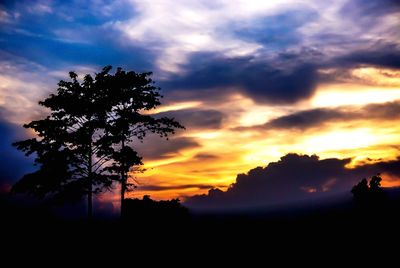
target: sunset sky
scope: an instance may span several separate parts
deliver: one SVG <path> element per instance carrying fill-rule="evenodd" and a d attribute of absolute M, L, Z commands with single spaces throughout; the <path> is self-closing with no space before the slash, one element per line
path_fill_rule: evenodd
<path fill-rule="evenodd" d="M 245 173 L 258 166 L 265 167 L 271 162 L 286 163 L 282 157 L 289 153 L 315 155 L 319 156 L 318 163 L 327 158 L 341 160 L 346 169 L 355 170 L 363 166 L 382 165 L 395 162 L 400 153 L 400 4 L 394 0 L 274 0 L 269 1 L 235 0 L 120 0 L 112 1 L 100 0 L 42 1 L 3 1 L 0 5 L 0 115 L 2 188 L 7 188 L 29 169 L 30 159 L 25 159 L 8 145 L 11 141 L 34 134 L 25 132 L 21 125 L 47 113 L 36 103 L 55 90 L 58 80 L 65 79 L 70 69 L 82 74 L 98 72 L 105 64 L 137 71 L 153 71 L 156 84 L 162 88 L 163 104 L 155 113 L 173 117 L 186 126 L 186 130 L 180 131 L 168 141 L 152 136 L 135 146 L 144 158 L 146 173 L 138 175 L 139 189 L 131 194 L 136 197 L 148 194 L 157 199 L 180 197 L 184 199 L 190 196 L 207 193 L 210 189 L 216 187 L 224 191 L 236 180 L 237 174 Z M 340 178 L 329 177 L 320 188 L 300 183 L 298 189 L 307 193 L 331 190 Z M 395 172 L 389 169 L 384 171 L 384 186 L 400 185 Z M 113 195 L 105 195 L 104 199 L 113 200 Z"/>

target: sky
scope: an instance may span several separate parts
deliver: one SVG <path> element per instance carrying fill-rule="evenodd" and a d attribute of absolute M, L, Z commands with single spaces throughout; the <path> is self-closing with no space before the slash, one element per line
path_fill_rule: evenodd
<path fill-rule="evenodd" d="M 384 176 L 383 186 L 399 186 L 400 95 L 400 3 L 396 0 L 280 0 L 272 1 L 238 0 L 151 0 L 23 1 L 2 1 L 0 5 L 0 131 L 2 140 L 0 149 L 1 189 L 6 189 L 30 168 L 31 159 L 26 159 L 8 144 L 14 140 L 34 135 L 25 131 L 20 125 L 47 114 L 36 103 L 55 90 L 58 81 L 67 77 L 68 71 L 74 70 L 80 74 L 93 73 L 108 65 L 138 72 L 152 71 L 156 84 L 162 88 L 163 104 L 154 113 L 174 117 L 187 127 L 168 141 L 152 136 L 134 146 L 143 157 L 147 172 L 135 175 L 140 187 L 129 195 L 136 198 L 148 193 L 154 199 L 180 198 L 198 206 L 233 203 L 244 204 L 284 202 L 294 195 L 300 199 L 348 190 L 361 178 L 381 171 Z M 107 194 L 99 198 L 116 203 L 118 196 Z M 302 162 L 310 169 L 301 168 Z M 276 198 L 263 198 L 268 194 Z"/>

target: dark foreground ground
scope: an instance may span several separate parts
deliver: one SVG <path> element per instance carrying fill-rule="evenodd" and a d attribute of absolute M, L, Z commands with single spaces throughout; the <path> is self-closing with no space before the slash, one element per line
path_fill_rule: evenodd
<path fill-rule="evenodd" d="M 392 257 L 400 258 L 400 195 L 396 191 L 384 206 L 369 208 L 359 208 L 348 202 L 302 208 L 291 208 L 270 212 L 254 211 L 250 213 L 200 213 L 188 212 L 170 217 L 165 211 L 159 215 L 151 215 L 142 210 L 130 215 L 127 220 L 111 219 L 96 219 L 90 222 L 86 220 L 67 220 L 51 216 L 45 211 L 32 208 L 17 208 L 12 205 L 2 202 L 2 246 L 3 257 L 11 257 L 4 252 L 34 253 L 38 257 L 46 258 L 50 254 L 67 260 L 82 254 L 86 258 L 93 258 L 93 261 L 121 261 L 149 256 L 144 259 L 149 263 L 174 259 L 183 261 L 183 257 L 190 257 L 192 261 L 197 263 L 210 257 L 218 257 L 230 262 L 237 258 L 246 259 L 249 263 L 255 259 L 267 262 L 272 258 L 278 258 L 281 263 L 302 260 L 301 263 L 314 262 L 321 257 L 326 263 L 347 257 L 364 261 L 375 259 L 382 261 Z M 87 256 L 87 250 L 93 252 Z M 345 261 L 340 266 L 347 266 Z"/>

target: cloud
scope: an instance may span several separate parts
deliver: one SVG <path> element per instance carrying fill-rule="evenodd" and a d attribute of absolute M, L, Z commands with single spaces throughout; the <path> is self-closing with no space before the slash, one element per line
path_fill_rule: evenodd
<path fill-rule="evenodd" d="M 145 48 L 133 45 L 126 47 L 126 42 L 120 38 L 120 33 L 113 30 L 108 26 L 111 21 L 131 17 L 134 10 L 127 7 L 127 1 L 123 0 L 113 1 L 100 0 L 80 1 L 33 1 L 13 1 L 0 6 L 0 21 L 5 20 L 10 22 L 1 26 L 0 35 L 1 50 L 24 58 L 50 68 L 69 68 L 73 65 L 96 65 L 100 67 L 110 64 L 133 68 L 138 70 L 147 71 L 151 70 L 151 56 Z M 128 57 L 131 61 L 125 61 Z"/>
<path fill-rule="evenodd" d="M 379 172 L 391 174 L 398 177 L 400 174 L 400 158 L 392 161 L 380 161 L 373 163 L 367 164 L 350 169 L 345 166 L 350 163 L 351 158 L 343 159 L 332 158 L 326 159 L 320 159 L 317 155 L 308 156 L 310 155 L 287 154 L 278 161 L 269 163 L 266 167 L 258 167 L 249 171 L 248 173 L 237 175 L 236 181 L 229 187 L 227 191 L 222 191 L 218 189 L 212 189 L 205 195 L 198 195 L 188 199 L 186 205 L 193 208 L 202 209 L 226 209 L 261 208 L 276 205 L 286 204 L 302 200 L 317 198 L 335 193 L 345 192 L 349 192 L 352 186 L 362 178 L 370 176 Z"/>
<path fill-rule="evenodd" d="M 2 67 L 0 70 L 0 105 L 2 109 L 2 116 L 11 122 L 21 124 L 38 118 L 45 114 L 45 109 L 38 105 L 38 101 L 45 98 L 57 88 L 57 83 L 59 79 L 67 79 L 69 70 L 51 69 L 44 66 L 28 60 L 22 57 L 9 53 L 0 50 L 0 63 Z M 75 66 L 75 71 L 88 70 L 88 68 L 79 66 Z M 60 73 L 64 73 L 61 78 Z"/>
<path fill-rule="evenodd" d="M 234 58 L 227 59 L 216 56 L 211 57 L 209 56 L 196 55 L 189 64 L 187 74 L 169 82 L 163 82 L 166 88 L 181 89 L 203 89 L 212 88 L 215 90 L 231 89 L 241 92 L 259 102 L 280 103 L 291 103 L 311 96 L 314 92 L 317 80 L 316 68 L 314 66 L 300 63 L 293 67 L 287 66 L 287 68 L 282 69 L 269 65 L 267 62 L 258 60 L 250 57 Z M 293 55 L 290 60 L 293 62 L 297 60 Z"/>
<path fill-rule="evenodd" d="M 183 184 L 181 185 L 164 186 L 156 185 L 140 185 L 137 187 L 141 190 L 148 191 L 156 191 L 175 190 L 181 190 L 191 188 L 206 189 L 210 189 L 214 187 L 215 187 L 215 185 L 205 184 Z"/>
<path fill-rule="evenodd" d="M 398 8 L 393 8 L 393 1 L 375 1 L 356 0 L 354 1 L 335 1 L 314 3 L 318 11 L 319 15 L 317 19 L 301 27 L 300 31 L 302 44 L 314 47 L 320 50 L 330 59 L 339 57 L 346 54 L 369 48 L 378 44 L 382 45 L 385 44 L 398 43 L 399 32 L 396 30 L 399 26 L 400 22 Z"/>
<path fill-rule="evenodd" d="M 149 135 L 144 139 L 143 143 L 137 142 L 134 144 L 134 148 L 138 151 L 139 155 L 143 157 L 145 162 L 147 160 L 160 159 L 168 157 L 172 157 L 178 155 L 182 150 L 195 148 L 200 146 L 200 144 L 196 142 L 193 138 L 187 137 L 172 137 L 168 140 L 159 137 L 155 135 Z"/>
<path fill-rule="evenodd" d="M 333 121 L 346 119 L 346 114 L 340 111 L 336 111 L 335 109 L 323 108 L 318 108 L 320 109 L 315 109 L 303 111 L 288 115 L 277 118 L 272 120 L 264 125 L 263 124 L 263 128 L 267 129 L 271 128 L 274 129 L 285 129 L 296 128 L 304 130 L 308 128 L 321 126 L 329 121 Z"/>
<path fill-rule="evenodd" d="M 400 12 L 400 4 L 398 0 L 350 0 L 352 1 L 347 1 L 341 10 L 344 14 L 349 10 L 354 10 L 356 14 L 360 17 L 367 17 L 374 20 L 374 17 L 370 18 L 371 15 L 382 15 Z"/>
<path fill-rule="evenodd" d="M 204 161 L 205 160 L 214 160 L 220 158 L 217 155 L 205 153 L 198 153 L 200 154 L 196 154 L 193 158 L 193 160 L 199 161 L 200 160 Z"/>
<path fill-rule="evenodd" d="M 155 116 L 164 117 L 168 117 L 173 118 L 185 126 L 185 128 L 189 130 L 194 129 L 219 129 L 221 126 L 224 117 L 224 113 L 214 110 L 189 109 L 183 109 L 181 110 L 171 111 L 159 113 Z"/>
<path fill-rule="evenodd" d="M 328 3 L 316 0 L 308 1 L 281 0 L 277 1 L 211 0 L 192 1 L 184 0 L 169 1 L 165 0 L 145 1 L 131 0 L 107 1 L 101 0 L 54 2 L 42 0 L 6 6 L 0 16 L 4 20 L 8 20 L 16 14 L 22 14 L 15 26 L 5 28 L 0 37 L 3 49 L 11 53 L 17 54 L 48 67 L 73 64 L 86 65 L 97 65 L 114 64 L 131 67 L 141 71 L 154 70 L 158 81 L 171 91 L 206 90 L 242 93 L 261 103 L 292 103 L 311 97 L 320 79 L 317 70 L 323 67 L 350 67 L 360 64 L 367 64 L 399 67 L 398 46 L 400 21 L 396 1 L 335 1 Z M 37 16 L 28 10 L 36 10 Z"/>
<path fill-rule="evenodd" d="M 247 129 L 263 130 L 276 129 L 293 129 L 304 130 L 317 127 L 320 128 L 326 124 L 334 122 L 342 122 L 358 120 L 369 120 L 367 121 L 376 120 L 380 121 L 395 120 L 400 118 L 400 101 L 395 101 L 393 102 L 375 104 L 369 104 L 361 107 L 353 106 L 348 106 L 333 108 L 319 108 L 301 111 L 279 117 L 271 120 L 264 124 L 247 127 L 239 127 L 235 129 L 239 131 Z"/>
<path fill-rule="evenodd" d="M 49 14 L 53 13 L 53 9 L 51 1 L 45 0 L 39 0 L 41 1 L 36 1 L 32 4 L 33 3 L 26 4 L 27 10 L 28 12 L 36 15 L 40 15 Z"/>
<path fill-rule="evenodd" d="M 44 110 L 37 105 L 38 100 L 43 96 L 47 95 L 49 87 L 46 83 L 47 78 L 41 77 L 39 74 L 43 69 L 37 72 L 29 72 L 29 68 L 34 68 L 37 70 L 40 68 L 31 63 L 25 63 L 23 60 L 21 63 L 13 62 L 3 58 L 0 62 L 2 66 L 0 73 L 0 105 L 3 109 L 2 113 L 9 121 L 21 123 L 34 117 L 40 115 Z"/>
<path fill-rule="evenodd" d="M 385 43 L 397 43 L 399 21 L 398 16 L 398 5 L 396 1 L 367 1 L 363 0 L 326 2 L 320 1 L 294 1 L 290 0 L 270 1 L 262 1 L 224 0 L 216 1 L 204 0 L 195 2 L 186 0 L 144 2 L 135 0 L 130 0 L 131 6 L 136 12 L 134 16 L 128 19 L 114 21 L 114 28 L 119 31 L 132 43 L 140 43 L 156 53 L 157 67 L 167 72 L 179 73 L 187 71 L 183 67 L 190 59 L 192 54 L 203 53 L 215 53 L 224 58 L 231 58 L 251 56 L 256 57 L 263 57 L 279 51 L 301 47 L 314 48 L 326 56 L 320 62 L 349 52 L 358 50 L 360 46 L 367 47 L 379 40 Z"/>
<path fill-rule="evenodd" d="M 194 52 L 217 52 L 229 56 L 243 56 L 255 52 L 260 46 L 255 42 L 243 40 L 234 36 L 228 26 L 237 21 L 250 21 L 253 17 L 267 14 L 276 8 L 271 3 L 253 2 L 249 3 L 241 0 L 229 1 L 211 1 L 207 0 L 197 1 L 180 0 L 172 1 L 155 1 L 147 2 L 132 0 L 132 7 L 137 11 L 137 15 L 131 19 L 124 21 L 119 21 L 114 24 L 115 28 L 120 31 L 133 42 L 139 42 L 151 47 L 152 50 L 158 53 L 157 65 L 163 71 L 175 73 L 184 69 L 178 66 L 185 63 L 189 55 Z M 278 4 L 290 1 L 280 0 Z"/>
<path fill-rule="evenodd" d="M 11 23 L 12 21 L 12 17 L 7 11 L 2 9 L 0 5 L 0 22 L 3 23 Z"/>
<path fill-rule="evenodd" d="M 362 65 L 351 67 L 347 67 L 346 65 L 339 67 L 329 68 L 323 69 L 319 69 L 319 74 L 320 82 L 325 84 L 334 83 L 342 83 L 362 85 L 370 86 L 375 87 L 388 87 L 395 88 L 400 85 L 400 69 L 390 68 L 380 67 L 382 66 L 374 67 L 369 65 L 361 64 Z"/>
<path fill-rule="evenodd" d="M 73 65 L 68 64 L 66 65 L 62 64 L 54 68 L 29 60 L 22 55 L 18 56 L 14 53 L 10 53 L 0 49 L 0 105 L 3 109 L 2 114 L 8 121 L 20 124 L 25 123 L 31 120 L 37 119 L 47 113 L 44 108 L 38 105 L 39 100 L 42 100 L 50 94 L 55 92 L 57 88 L 57 84 L 59 80 L 69 80 L 68 71 L 76 71 L 81 78 L 86 74 L 93 74 L 102 68 L 95 65 L 81 65 L 77 63 Z"/>
<path fill-rule="evenodd" d="M 349 65 L 361 64 L 368 65 L 378 66 L 392 68 L 400 68 L 400 44 L 387 44 L 374 47 L 366 49 L 362 49 L 350 53 L 341 57 L 337 60 L 339 64 L 343 63 Z"/>

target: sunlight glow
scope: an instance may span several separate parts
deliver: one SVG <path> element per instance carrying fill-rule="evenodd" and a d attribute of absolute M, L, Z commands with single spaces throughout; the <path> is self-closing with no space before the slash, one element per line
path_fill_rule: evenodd
<path fill-rule="evenodd" d="M 320 89 L 311 100 L 311 105 L 314 107 L 329 107 L 345 105 L 360 105 L 372 103 L 380 103 L 392 101 L 400 98 L 400 87 L 379 88 L 362 85 L 352 85 L 345 84 L 341 85 L 335 85 L 325 86 Z"/>
<path fill-rule="evenodd" d="M 160 107 L 159 107 L 153 111 L 151 111 L 152 114 L 157 113 L 180 110 L 193 108 L 198 107 L 202 104 L 200 101 L 192 101 L 188 102 L 183 102 L 173 103 L 168 105 L 164 105 Z"/>
<path fill-rule="evenodd" d="M 399 178 L 396 177 L 390 174 L 384 173 L 382 175 L 383 179 L 384 178 L 381 183 L 382 187 L 400 187 L 400 182 Z"/>
<path fill-rule="evenodd" d="M 218 138 L 222 136 L 222 133 L 217 131 L 212 131 L 210 132 L 200 132 L 192 133 L 187 136 L 191 137 L 195 137 L 201 139 L 206 139 L 204 140 L 210 139 L 214 139 Z"/>
<path fill-rule="evenodd" d="M 313 137 L 307 140 L 301 145 L 303 150 L 308 153 L 312 153 L 331 150 L 356 149 L 366 147 L 370 145 L 374 144 L 379 140 L 374 135 L 370 129 L 354 129 L 352 130 L 336 131 L 327 133 Z"/>

